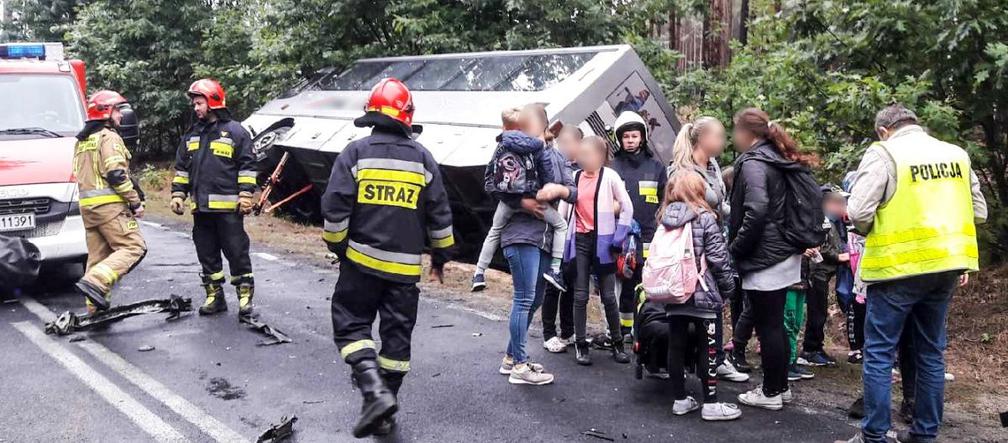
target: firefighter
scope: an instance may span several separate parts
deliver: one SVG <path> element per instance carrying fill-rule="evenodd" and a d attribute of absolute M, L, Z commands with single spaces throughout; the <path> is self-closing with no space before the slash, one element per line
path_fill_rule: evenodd
<path fill-rule="evenodd" d="M 85 227 L 88 252 L 87 272 L 76 284 L 77 290 L 84 296 L 88 311 L 92 313 L 108 309 L 110 305 L 110 293 L 112 286 L 142 260 L 147 250 L 136 219 L 144 214 L 144 207 L 139 191 L 129 176 L 129 161 L 131 156 L 118 132 L 122 116 L 119 108 L 127 102 L 118 92 L 103 90 L 93 94 L 87 101 L 87 122 L 78 135 L 74 155 L 74 173 L 77 180 L 80 197 L 80 210 Z"/>
<path fill-rule="evenodd" d="M 250 241 L 243 224 L 245 215 L 251 214 L 253 194 L 257 188 L 255 161 L 250 136 L 240 123 L 232 120 L 225 101 L 225 91 L 217 81 L 210 79 L 199 79 L 192 84 L 187 91 L 197 120 L 183 137 L 177 152 L 170 207 L 175 214 L 183 215 L 185 199 L 191 198 L 190 207 L 193 217 L 193 229 L 192 236 L 202 270 L 201 277 L 207 298 L 199 310 L 200 315 L 211 315 L 227 311 L 223 287 L 225 280 L 221 252 L 227 258 L 231 274 L 231 282 L 238 290 L 239 316 L 250 315 L 253 309 L 254 281 L 249 251 Z"/>
<path fill-rule="evenodd" d="M 450 206 L 437 164 L 427 149 L 413 139 L 412 119 L 414 108 L 410 91 L 398 80 L 386 77 L 373 88 L 363 116 L 353 122 L 358 127 L 373 127 L 371 135 L 350 143 L 336 159 L 322 203 L 324 219 L 324 239 L 329 249 L 340 258 L 340 273 L 332 299 L 332 318 L 335 342 L 343 359 L 352 367 L 353 378 L 363 397 L 361 416 L 353 431 L 355 438 L 390 433 L 394 424 L 393 414 L 398 410 L 397 396 L 404 377 L 410 369 L 411 335 L 417 316 L 419 290 L 415 284 L 421 279 L 421 253 L 429 243 L 432 262 L 431 277 L 441 282 L 444 265 L 450 258 L 454 243 Z M 381 347 L 379 352 L 372 337 L 372 326 L 376 316 L 380 316 L 379 332 Z"/>
<path fill-rule="evenodd" d="M 654 157 L 649 145 L 647 124 L 640 115 L 632 111 L 623 111 L 614 123 L 616 140 L 619 148 L 614 155 L 611 166 L 622 178 L 633 203 L 634 219 L 640 227 L 641 235 L 636 267 L 630 280 L 620 280 L 620 321 L 624 340 L 632 340 L 630 333 L 633 326 L 635 306 L 635 287 L 641 283 L 643 266 L 649 246 L 656 229 L 656 215 L 660 206 L 660 196 L 664 195 L 667 177 L 665 168 L 659 160 Z"/>

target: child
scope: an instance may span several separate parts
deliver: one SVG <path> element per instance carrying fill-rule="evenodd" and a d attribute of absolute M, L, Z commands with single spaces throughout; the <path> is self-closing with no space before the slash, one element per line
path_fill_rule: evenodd
<path fill-rule="evenodd" d="M 533 198 L 545 183 L 560 183 L 568 188 L 567 199 L 572 202 L 576 200 L 576 189 L 569 174 L 560 174 L 553 163 L 553 157 L 545 143 L 552 140 L 552 136 L 547 129 L 548 121 L 545 108 L 538 104 L 529 104 L 519 110 L 518 123 L 521 131 L 505 130 L 499 138 L 499 145 L 486 169 L 484 186 L 486 191 L 499 200 L 493 219 L 493 223 L 483 244 L 472 283 L 472 291 L 480 291 L 486 287 L 484 274 L 500 242 L 500 232 L 515 211 L 522 210 L 522 199 Z M 567 223 L 552 205 L 547 204 L 542 210 L 542 219 L 553 227 L 552 260 L 550 269 L 542 277 L 560 291 L 566 291 L 560 271 L 567 228 Z M 504 127 L 508 127 L 513 116 L 514 109 L 503 113 Z"/>
<path fill-rule="evenodd" d="M 808 317 L 803 341 L 802 351 L 797 361 L 800 365 L 811 366 L 836 366 L 836 361 L 824 351 L 825 331 L 828 318 L 829 294 L 829 282 L 837 273 L 839 265 L 847 262 L 848 256 L 844 248 L 846 241 L 846 231 L 841 220 L 846 207 L 846 194 L 837 185 L 827 184 L 820 187 L 823 198 L 822 208 L 827 220 L 823 227 L 828 229 L 827 241 L 820 249 L 821 261 L 810 264 L 806 304 Z"/>
<path fill-rule="evenodd" d="M 724 298 L 735 291 L 734 273 L 729 259 L 725 240 L 715 214 L 705 200 L 705 183 L 701 177 L 691 171 L 682 170 L 673 174 L 665 191 L 662 206 L 658 213 L 658 222 L 667 230 L 679 229 L 688 223 L 691 229 L 693 249 L 699 269 L 705 269 L 700 277 L 704 284 L 698 284 L 691 298 L 682 304 L 665 304 L 664 308 L 669 327 L 668 368 L 675 398 L 673 409 L 674 415 L 684 415 L 702 407 L 692 396 L 686 396 L 684 369 L 686 357 L 695 358 L 688 364 L 693 365 L 704 389 L 701 418 L 710 421 L 734 420 L 742 415 L 737 405 L 717 402 L 716 354 L 717 350 L 715 336 L 717 314 L 723 307 Z M 690 325 L 694 327 L 695 334 L 689 334 Z M 701 266 L 700 260 L 706 260 L 706 267 Z"/>
<path fill-rule="evenodd" d="M 543 326 L 543 346 L 547 351 L 555 353 L 565 352 L 567 346 L 573 341 L 573 299 L 570 291 L 561 292 L 551 285 L 546 288 L 544 298 L 541 317 Z M 584 137 L 582 130 L 574 125 L 564 125 L 557 136 L 557 147 L 554 151 L 560 155 L 554 155 L 554 163 L 562 163 L 565 177 L 573 177 L 573 172 L 578 169 L 576 163 L 576 153 Z M 564 286 L 569 288 L 573 286 L 574 273 L 572 267 L 564 263 L 560 268 L 564 279 Z M 559 335 L 556 323 L 557 313 L 560 317 Z"/>
<path fill-rule="evenodd" d="M 586 333 L 587 305 L 589 294 L 589 283 L 592 273 L 597 276 L 606 318 L 613 344 L 612 355 L 618 363 L 630 363 L 630 358 L 625 352 L 620 333 L 619 308 L 615 293 L 615 258 L 613 252 L 621 247 L 629 229 L 633 215 L 633 207 L 620 176 L 613 170 L 605 167 L 609 151 L 608 144 L 601 137 L 594 136 L 584 139 L 578 154 L 578 162 L 582 170 L 576 173 L 574 181 L 577 185 L 577 199 L 573 205 L 563 205 L 565 212 L 570 214 L 568 225 L 567 245 L 564 262 L 574 262 L 576 271 L 574 299 L 574 317 L 576 362 L 582 365 L 591 365 Z M 542 189 L 543 198 L 552 198 L 562 194 L 565 190 L 562 186 L 551 184 Z M 620 208 L 617 216 L 614 200 L 619 200 Z"/>
<path fill-rule="evenodd" d="M 807 294 L 817 284 L 825 285 L 820 279 L 824 268 L 836 268 L 839 249 L 839 234 L 828 219 L 823 219 L 823 227 L 828 233 L 822 245 L 816 248 L 807 249 L 802 257 L 801 276 L 800 282 L 788 288 L 785 301 L 784 324 L 789 346 L 789 363 L 787 376 L 789 381 L 805 380 L 814 378 L 814 373 L 805 366 L 825 366 L 825 364 L 815 365 L 803 358 L 799 358 L 797 345 L 798 337 L 805 320 Z M 809 336 L 806 332 L 805 341 L 810 340 Z M 802 357 L 808 357 L 808 353 L 804 353 Z"/>

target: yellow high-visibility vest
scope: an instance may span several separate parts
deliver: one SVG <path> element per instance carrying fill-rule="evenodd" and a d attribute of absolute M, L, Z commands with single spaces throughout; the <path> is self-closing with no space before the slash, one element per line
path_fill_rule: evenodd
<path fill-rule="evenodd" d="M 927 274 L 956 270 L 978 271 L 978 252 L 971 190 L 969 157 L 961 148 L 935 139 L 922 132 L 903 134 L 880 144 L 895 162 L 897 175 L 896 189 L 892 199 L 877 210 L 872 230 L 868 235 L 860 269 L 862 279 L 867 282 L 892 280 Z"/>

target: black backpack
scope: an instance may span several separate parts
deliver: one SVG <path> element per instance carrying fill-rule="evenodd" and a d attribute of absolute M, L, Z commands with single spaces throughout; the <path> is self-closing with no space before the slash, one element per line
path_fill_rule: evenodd
<path fill-rule="evenodd" d="M 802 250 L 819 247 L 825 242 L 828 232 L 828 228 L 824 226 L 825 215 L 822 208 L 822 191 L 809 169 L 798 164 L 794 164 L 784 167 L 780 165 L 767 162 L 767 164 L 779 171 L 785 183 L 785 206 L 782 233 L 783 239 L 793 246 Z"/>

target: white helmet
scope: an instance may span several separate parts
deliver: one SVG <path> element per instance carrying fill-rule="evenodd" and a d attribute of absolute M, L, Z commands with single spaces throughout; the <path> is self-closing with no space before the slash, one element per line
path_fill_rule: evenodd
<path fill-rule="evenodd" d="M 647 124 L 643 118 L 637 113 L 632 111 L 623 111 L 617 118 L 614 125 L 614 132 L 616 137 L 616 141 L 622 151 L 622 134 L 627 131 L 636 130 L 641 131 L 642 135 L 641 150 L 650 153 L 648 142 L 648 129 Z"/>

